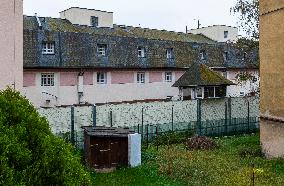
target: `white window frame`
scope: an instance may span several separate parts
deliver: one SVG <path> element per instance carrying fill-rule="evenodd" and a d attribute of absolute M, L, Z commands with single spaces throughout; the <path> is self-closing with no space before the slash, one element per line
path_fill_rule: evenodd
<path fill-rule="evenodd" d="M 204 88 L 202 87 L 198 87 L 196 88 L 195 89 L 195 98 L 202 99 L 204 98 Z M 198 90 L 201 90 L 201 97 L 199 96 L 198 95 Z"/>
<path fill-rule="evenodd" d="M 141 58 L 145 58 L 145 48 L 140 46 L 138 48 L 138 57 Z"/>
<path fill-rule="evenodd" d="M 173 73 L 171 72 L 165 72 L 165 82 L 172 82 L 173 80 Z"/>
<path fill-rule="evenodd" d="M 146 81 L 145 80 L 146 77 L 145 72 L 138 72 L 136 75 L 136 82 L 139 84 L 145 84 Z"/>
<path fill-rule="evenodd" d="M 55 77 L 54 73 L 42 73 L 41 76 L 41 86 L 46 87 L 51 87 L 55 86 Z"/>
<path fill-rule="evenodd" d="M 99 56 L 106 56 L 107 46 L 106 44 L 97 44 L 97 52 Z"/>
<path fill-rule="evenodd" d="M 107 84 L 107 73 L 105 72 L 97 72 L 97 84 Z"/>
<path fill-rule="evenodd" d="M 54 54 L 55 52 L 55 43 L 53 42 L 43 42 L 42 45 L 42 54 Z"/>
<path fill-rule="evenodd" d="M 205 60 L 206 58 L 205 59 L 206 53 L 205 51 L 201 51 L 200 54 L 200 58 L 201 60 Z"/>
<path fill-rule="evenodd" d="M 173 59 L 173 48 L 167 48 L 166 51 L 166 55 L 167 59 Z"/>

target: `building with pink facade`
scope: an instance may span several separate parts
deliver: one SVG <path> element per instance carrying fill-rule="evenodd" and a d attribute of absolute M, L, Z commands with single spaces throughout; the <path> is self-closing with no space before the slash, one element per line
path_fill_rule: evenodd
<path fill-rule="evenodd" d="M 97 10 L 93 14 L 89 12 L 76 21 L 81 21 L 83 25 L 72 24 L 73 19 L 68 20 L 69 14 L 65 14 L 64 19 L 32 16 L 24 16 L 24 94 L 38 107 L 48 107 L 78 104 L 92 104 L 131 101 L 179 99 L 179 89 L 173 85 L 188 69 L 193 63 L 203 64 L 227 76 L 228 70 L 237 70 L 257 67 L 258 60 L 254 50 L 247 51 L 247 57 L 244 59 L 244 51 L 225 43 L 219 43 L 212 40 L 203 35 L 172 32 L 168 31 L 120 25 L 112 25 L 112 27 L 100 27 L 96 24 L 84 24 L 89 20 L 99 24 L 101 14 L 96 18 Z"/>
<path fill-rule="evenodd" d="M 23 75 L 23 9 L 23 0 L 1 0 L 0 5 L 0 33 L 1 37 L 0 48 L 1 48 L 0 53 L 0 62 L 1 66 L 0 71 L 0 90 L 7 88 L 8 86 L 15 89 L 20 90 L 22 89 Z"/>

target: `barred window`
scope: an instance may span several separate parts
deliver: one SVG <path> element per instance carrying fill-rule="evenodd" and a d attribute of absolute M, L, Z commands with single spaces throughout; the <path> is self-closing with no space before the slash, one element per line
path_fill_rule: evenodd
<path fill-rule="evenodd" d="M 55 52 L 55 46 L 54 42 L 43 42 L 42 45 L 42 54 L 54 54 Z"/>
<path fill-rule="evenodd" d="M 42 74 L 41 75 L 41 86 L 54 86 L 54 73 L 44 73 Z"/>

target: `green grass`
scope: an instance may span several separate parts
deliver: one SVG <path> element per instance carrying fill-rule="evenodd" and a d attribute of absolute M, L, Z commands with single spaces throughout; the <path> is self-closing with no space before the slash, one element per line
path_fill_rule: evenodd
<path fill-rule="evenodd" d="M 136 168 L 123 168 L 111 173 L 93 174 L 93 180 L 95 185 L 151 185 L 204 185 L 208 186 L 231 185 L 252 185 L 252 171 L 253 173 L 252 163 L 255 167 L 255 185 L 267 185 L 280 186 L 284 185 L 284 159 L 268 160 L 261 156 L 260 149 L 259 135 L 254 135 L 250 136 L 241 136 L 215 139 L 220 148 L 209 151 L 188 151 L 183 144 L 172 145 L 168 146 L 160 146 L 158 152 L 154 146 L 150 146 L 148 149 L 143 151 L 143 166 Z"/>

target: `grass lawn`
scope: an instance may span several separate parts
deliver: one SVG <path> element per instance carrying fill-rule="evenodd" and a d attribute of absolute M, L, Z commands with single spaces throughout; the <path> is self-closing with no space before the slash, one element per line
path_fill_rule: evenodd
<path fill-rule="evenodd" d="M 261 156 L 259 144 L 259 135 L 254 135 L 250 136 L 241 136 L 215 139 L 220 148 L 214 150 L 200 151 L 190 151 L 186 150 L 184 145 L 180 144 L 168 146 L 160 146 L 158 152 L 154 146 L 150 146 L 148 149 L 143 151 L 143 166 L 134 169 L 126 168 L 120 169 L 112 173 L 93 174 L 94 185 L 102 185 L 106 186 L 111 185 L 183 185 L 204 185 L 208 186 L 233 185 L 252 185 L 252 173 L 254 172 L 254 178 L 255 185 L 284 186 L 284 159 L 268 160 Z M 251 168 L 254 163 L 255 169 Z"/>

